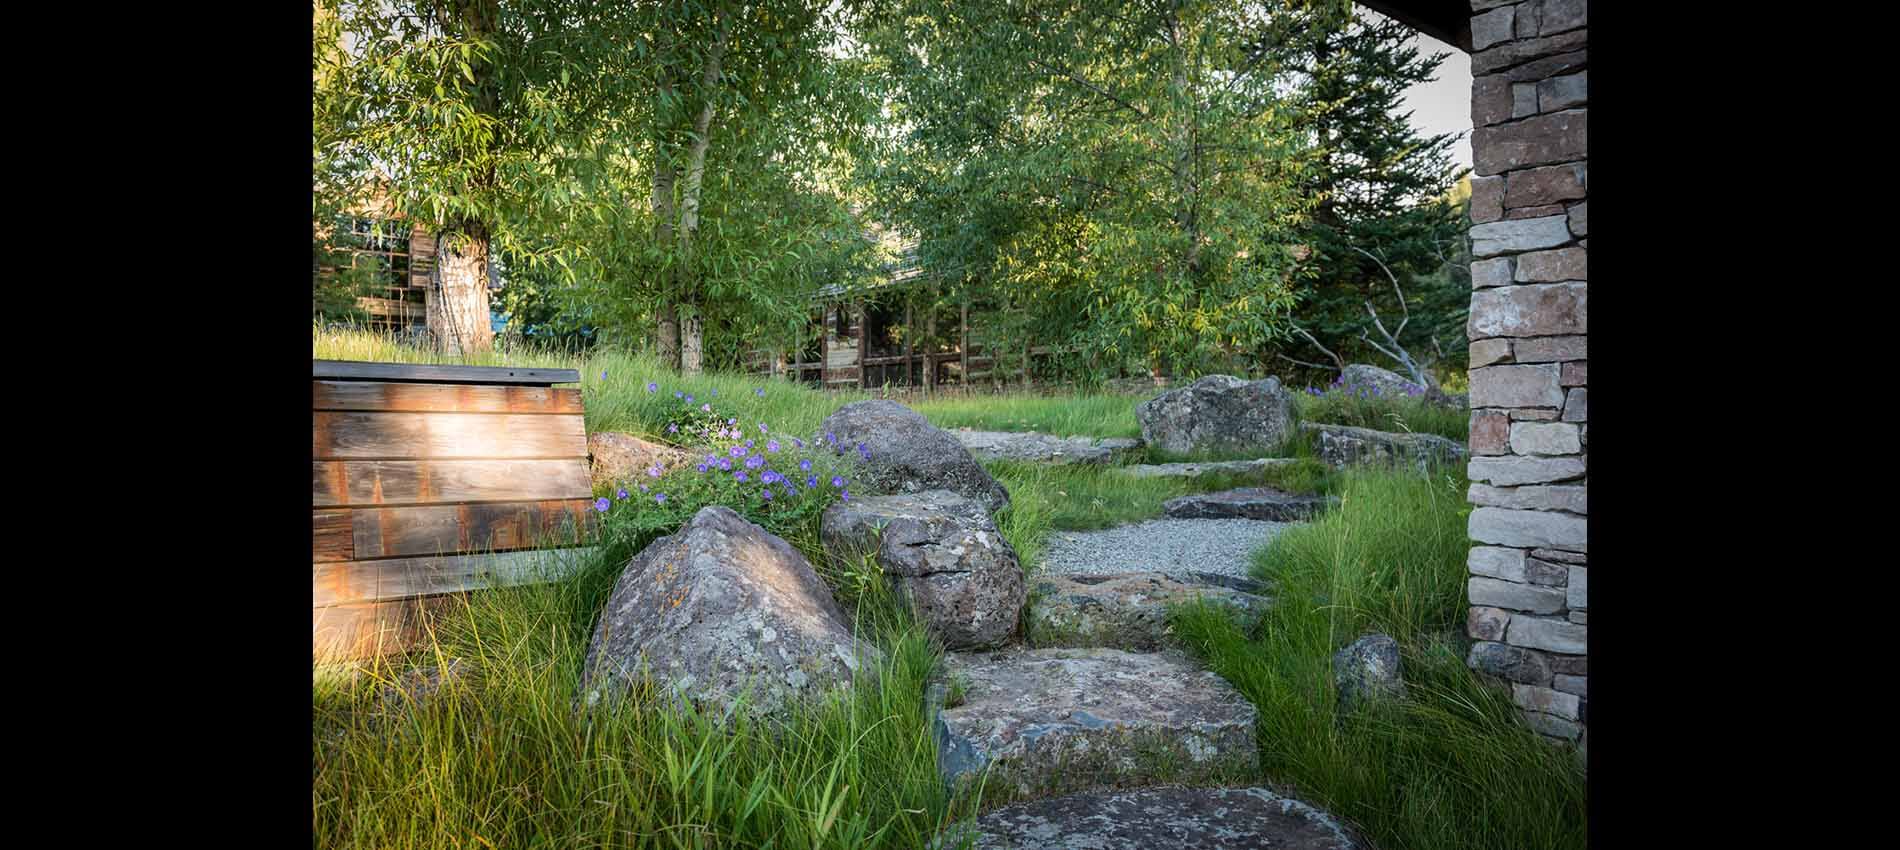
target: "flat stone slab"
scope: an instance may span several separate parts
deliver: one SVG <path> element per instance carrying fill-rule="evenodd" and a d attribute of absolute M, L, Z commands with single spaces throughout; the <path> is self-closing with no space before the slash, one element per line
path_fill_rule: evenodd
<path fill-rule="evenodd" d="M 1137 651 L 1153 651 L 1174 645 L 1167 619 L 1169 607 L 1199 598 L 1231 608 L 1239 616 L 1261 611 L 1269 604 L 1263 584 L 1251 580 L 1207 574 L 1173 577 L 1155 571 L 1114 575 L 1040 574 L 1031 584 L 1032 601 L 1027 626 L 1030 647 L 1106 647 Z"/>
<path fill-rule="evenodd" d="M 1163 506 L 1165 514 L 1175 518 L 1242 518 L 1281 522 L 1306 521 L 1337 502 L 1336 498 L 1304 494 L 1291 494 L 1268 487 L 1246 487 L 1217 492 L 1185 495 L 1166 501 Z"/>
<path fill-rule="evenodd" d="M 1298 463 L 1296 458 L 1259 458 L 1247 460 L 1128 465 L 1122 468 L 1123 472 L 1138 477 L 1193 477 L 1210 473 L 1225 473 L 1240 474 L 1262 471 L 1270 468 Z"/>
<path fill-rule="evenodd" d="M 950 432 L 979 461 L 1001 460 L 1056 464 L 1088 464 L 1105 465 L 1113 462 L 1117 454 L 1125 454 L 1139 448 L 1140 441 L 1124 438 L 1061 437 L 1033 432 L 1016 432 L 956 430 Z"/>
<path fill-rule="evenodd" d="M 1324 423 L 1301 423 L 1301 431 L 1314 439 L 1319 459 L 1336 469 L 1352 465 L 1375 465 L 1393 468 L 1412 468 L 1426 473 L 1434 463 L 1448 465 L 1462 462 L 1467 456 L 1467 445 L 1437 435 L 1421 433 L 1384 432 L 1365 428 Z"/>
<path fill-rule="evenodd" d="M 945 655 L 945 683 L 932 687 L 931 698 L 942 775 L 953 791 L 971 788 L 987 773 L 983 799 L 1016 799 L 1090 789 L 1176 782 L 1216 782 L 1250 776 L 1258 769 L 1254 707 L 1227 682 L 1177 653 L 1134 653 L 1105 648 L 1060 648 Z"/>
<path fill-rule="evenodd" d="M 976 819 L 974 846 L 980 850 L 1107 850 L 1111 848 L 1168 848 L 1172 850 L 1360 850 L 1365 847 L 1333 816 L 1304 802 L 1261 788 L 1194 788 L 1173 786 L 1124 791 L 1094 791 L 1015 804 L 990 811 Z"/>
<path fill-rule="evenodd" d="M 1132 572 L 1162 572 L 1178 578 L 1193 573 L 1210 573 L 1241 578 L 1247 577 L 1252 553 L 1292 524 L 1248 519 L 1186 519 L 1164 518 L 1094 531 L 1055 531 L 1047 537 L 1041 561 L 1042 573 L 1109 575 Z"/>

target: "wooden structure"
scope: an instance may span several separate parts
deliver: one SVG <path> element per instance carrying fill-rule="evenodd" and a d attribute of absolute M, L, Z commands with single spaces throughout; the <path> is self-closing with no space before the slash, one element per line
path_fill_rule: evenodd
<path fill-rule="evenodd" d="M 357 297 L 354 305 L 368 315 L 370 328 L 399 331 L 425 328 L 430 301 L 437 296 L 434 274 L 439 246 L 435 234 L 421 225 L 379 215 L 372 205 L 371 212 L 342 216 L 324 236 L 347 257 L 350 269 L 371 270 L 378 281 L 371 293 Z M 321 277 L 343 273 L 344 266 L 323 266 L 312 270 Z M 491 264 L 490 290 L 500 289 L 500 280 Z"/>
<path fill-rule="evenodd" d="M 552 385 L 580 381 L 577 370 L 415 365 L 315 360 L 313 366 L 313 653 L 320 659 L 354 658 L 404 649 L 414 642 L 416 614 L 424 607 L 472 590 L 536 580 L 577 561 L 580 550 L 548 551 L 537 546 L 581 544 L 595 530 L 581 391 Z"/>

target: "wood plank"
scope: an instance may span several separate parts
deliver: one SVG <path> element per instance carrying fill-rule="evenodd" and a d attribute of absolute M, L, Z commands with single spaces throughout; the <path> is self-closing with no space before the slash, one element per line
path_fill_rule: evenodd
<path fill-rule="evenodd" d="M 313 516 L 313 562 L 344 561 L 355 559 L 352 511 L 346 510 L 316 510 Z"/>
<path fill-rule="evenodd" d="M 415 458 L 420 459 L 473 458 L 562 458 L 587 456 L 584 416 L 578 415 L 341 412 L 317 411 L 313 413 L 313 459 Z"/>
<path fill-rule="evenodd" d="M 461 605 L 466 595 L 452 594 L 425 598 L 351 604 L 313 608 L 313 660 L 319 662 L 348 661 L 408 651 L 422 644 L 427 634 L 426 625 L 431 618 L 450 612 Z"/>
<path fill-rule="evenodd" d="M 368 602 L 374 602 L 542 582 L 561 578 L 580 566 L 593 552 L 592 548 L 523 550 L 512 552 L 451 555 L 318 564 L 313 566 L 313 608 Z"/>
<path fill-rule="evenodd" d="M 313 410 L 339 411 L 414 412 L 474 412 L 540 414 L 580 414 L 584 412 L 581 390 L 577 388 L 336 381 L 313 380 Z"/>
<path fill-rule="evenodd" d="M 572 369 L 526 368 L 518 367 L 488 367 L 323 360 L 313 359 L 313 378 L 496 385 L 546 385 L 558 383 L 579 383 L 579 371 Z"/>
<path fill-rule="evenodd" d="M 554 501 L 373 508 L 354 510 L 352 535 L 354 559 L 363 559 L 510 550 L 551 545 L 574 545 L 576 530 L 584 537 L 595 532 L 597 513 L 588 499 Z"/>
<path fill-rule="evenodd" d="M 473 502 L 564 500 L 590 497 L 592 491 L 588 462 L 583 458 L 558 460 L 319 461 L 313 461 L 313 508 Z"/>

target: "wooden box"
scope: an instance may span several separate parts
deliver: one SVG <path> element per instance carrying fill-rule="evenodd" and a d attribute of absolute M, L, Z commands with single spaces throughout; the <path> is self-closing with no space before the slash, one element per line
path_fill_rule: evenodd
<path fill-rule="evenodd" d="M 455 594 L 535 580 L 577 562 L 581 550 L 534 548 L 583 545 L 595 530 L 581 391 L 552 385 L 580 382 L 576 370 L 418 365 L 313 360 L 313 655 L 319 660 L 342 660 L 410 649 L 416 642 L 418 612 L 453 601 Z"/>

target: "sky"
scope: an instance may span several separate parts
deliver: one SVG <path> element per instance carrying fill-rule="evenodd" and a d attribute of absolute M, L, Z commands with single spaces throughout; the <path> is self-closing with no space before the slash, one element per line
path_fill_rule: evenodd
<path fill-rule="evenodd" d="M 1453 160 L 1463 167 L 1471 167 L 1470 120 L 1471 77 L 1469 55 L 1429 36 L 1418 34 L 1421 54 L 1449 53 L 1437 69 L 1435 80 L 1413 86 L 1404 92 L 1403 109 L 1411 112 L 1413 126 L 1426 135 L 1450 132 L 1465 134 L 1451 149 Z"/>

